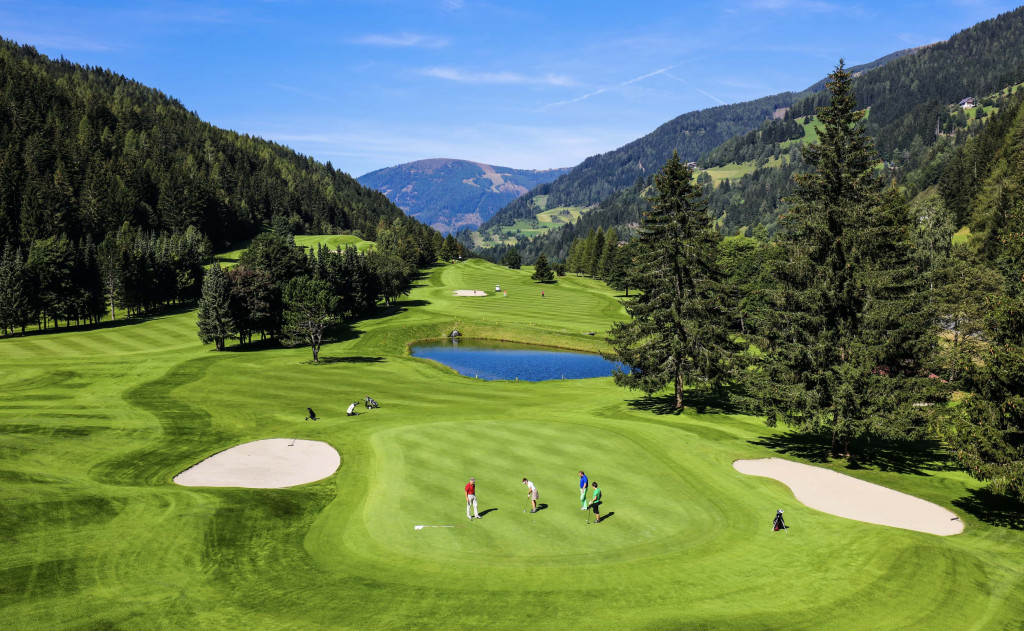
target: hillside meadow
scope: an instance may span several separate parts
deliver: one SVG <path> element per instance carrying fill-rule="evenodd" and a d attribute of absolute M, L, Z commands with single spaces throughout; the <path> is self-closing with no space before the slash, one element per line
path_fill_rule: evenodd
<path fill-rule="evenodd" d="M 935 502 L 957 513 L 966 524 L 964 534 L 944 537 L 847 520 L 806 508 L 780 482 L 741 475 L 730 465 L 735 459 L 777 456 L 813 463 L 821 445 L 712 403 L 677 414 L 615 386 L 611 378 L 531 383 L 475 380 L 408 354 L 408 343 L 451 333 L 594 351 L 606 350 L 603 333 L 625 314 L 614 293 L 597 281 L 569 276 L 544 286 L 529 281 L 531 269 L 511 270 L 474 260 L 430 269 L 397 307 L 338 330 L 314 366 L 305 347 L 215 351 L 197 341 L 194 310 L 175 311 L 118 326 L 0 339 L 0 542 L 0 605 L 5 627 L 24 629 L 593 628 L 986 629 L 1024 625 L 1024 538 L 1020 505 L 1000 501 L 947 462 L 939 445 L 878 445 L 856 470 L 835 461 L 824 466 Z M 275 490 L 181 487 L 171 481 L 178 472 L 237 443 L 273 437 L 324 440 L 340 452 L 343 464 L 333 476 L 304 486 Z M 582 469 L 604 489 L 606 521 L 588 525 L 578 503 L 577 470 Z M 462 485 L 475 475 L 482 520 L 466 520 Z M 529 515 L 521 477 L 535 481 L 543 510 Z M 382 407 L 346 418 L 347 405 L 373 396 Z M 769 531 L 777 508 L 785 509 L 789 533 Z M 454 297 L 456 289 L 484 290 L 486 297 Z M 303 421 L 307 405 L 323 420 Z M 416 525 L 464 526 L 415 530 Z"/>

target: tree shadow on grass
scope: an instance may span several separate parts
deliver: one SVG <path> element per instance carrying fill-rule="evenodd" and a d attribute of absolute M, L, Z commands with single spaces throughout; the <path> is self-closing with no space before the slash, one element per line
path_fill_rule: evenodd
<path fill-rule="evenodd" d="M 721 393 L 701 393 L 689 391 L 684 391 L 683 402 L 685 408 L 675 408 L 675 394 L 648 396 L 628 401 L 627 405 L 632 409 L 652 412 L 659 415 L 679 415 L 686 412 L 729 414 L 738 414 L 743 412 L 733 399 L 732 388 L 726 387 Z"/>
<path fill-rule="evenodd" d="M 319 359 L 319 364 L 358 363 L 380 363 L 386 360 L 382 357 L 358 356 L 340 357 L 327 357 L 321 356 Z M 311 360 L 306 363 L 313 363 Z"/>
<path fill-rule="evenodd" d="M 171 305 L 154 308 L 145 313 L 131 316 L 123 315 L 116 321 L 107 320 L 97 323 L 72 324 L 68 326 L 60 326 L 55 329 L 52 325 L 45 329 L 40 328 L 27 330 L 23 333 L 19 331 L 7 336 L 0 335 L 0 340 L 9 337 L 32 337 L 57 333 L 114 329 L 162 319 L 190 311 L 196 308 L 194 303 L 179 305 Z"/>
<path fill-rule="evenodd" d="M 994 493 L 986 488 L 968 490 L 968 495 L 952 501 L 954 506 L 991 525 L 1017 530 L 1024 530 L 1024 503 L 1015 498 Z"/>
<path fill-rule="evenodd" d="M 259 339 L 249 342 L 225 346 L 225 352 L 251 352 L 269 349 L 270 348 L 281 348 L 282 346 L 280 339 L 274 338 L 269 338 L 265 339 Z"/>
<path fill-rule="evenodd" d="M 948 452 L 939 441 L 928 439 L 912 441 L 902 441 L 874 438 L 851 441 L 850 448 L 853 456 L 846 462 L 846 468 L 851 470 L 873 468 L 880 471 L 927 476 L 927 471 L 946 471 L 955 469 Z M 830 461 L 831 435 L 826 433 L 806 433 L 790 431 L 748 441 L 752 444 L 766 447 L 782 454 L 790 455 L 813 462 L 825 463 Z"/>

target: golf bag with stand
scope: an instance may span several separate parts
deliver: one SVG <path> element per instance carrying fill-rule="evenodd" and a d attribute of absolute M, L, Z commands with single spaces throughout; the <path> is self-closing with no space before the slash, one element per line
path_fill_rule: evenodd
<path fill-rule="evenodd" d="M 772 532 L 776 531 L 783 530 L 788 533 L 788 528 L 785 523 L 783 516 L 783 510 L 779 508 L 773 521 L 773 525 Z"/>
<path fill-rule="evenodd" d="M 380 405 L 372 398 L 368 396 L 365 399 L 365 405 L 367 409 L 377 408 Z"/>

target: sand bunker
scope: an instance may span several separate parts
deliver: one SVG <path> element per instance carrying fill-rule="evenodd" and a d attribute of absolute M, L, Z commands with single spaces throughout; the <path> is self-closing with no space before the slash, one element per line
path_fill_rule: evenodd
<path fill-rule="evenodd" d="M 772 478 L 786 484 L 801 503 L 820 511 L 854 520 L 941 535 L 960 534 L 965 527 L 956 514 L 940 506 L 913 496 L 826 469 L 776 458 L 754 460 L 737 460 L 732 464 L 740 473 Z"/>
<path fill-rule="evenodd" d="M 453 294 L 456 296 L 487 296 L 486 292 L 478 290 L 453 290 Z"/>
<path fill-rule="evenodd" d="M 284 488 L 312 482 L 328 477 L 340 467 L 340 455 L 331 445 L 320 441 L 296 440 L 282 438 L 274 438 L 245 443 L 215 454 L 178 475 L 173 479 L 177 484 L 187 486 L 259 488 Z"/>

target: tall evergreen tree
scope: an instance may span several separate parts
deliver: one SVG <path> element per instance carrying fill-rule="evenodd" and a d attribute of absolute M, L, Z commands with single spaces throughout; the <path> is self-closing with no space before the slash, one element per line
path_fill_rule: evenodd
<path fill-rule="evenodd" d="M 218 351 L 223 351 L 225 346 L 225 340 L 234 333 L 234 324 L 231 316 L 230 295 L 230 289 L 227 275 L 218 263 L 214 263 L 208 270 L 204 277 L 198 312 L 198 334 L 203 344 L 214 343 Z"/>
<path fill-rule="evenodd" d="M 630 270 L 632 266 L 634 248 L 635 250 L 634 239 L 619 247 L 613 251 L 611 260 L 606 270 L 604 279 L 607 285 L 617 291 L 624 291 L 627 298 L 629 297 L 630 283 L 631 277 Z"/>
<path fill-rule="evenodd" d="M 449 234 L 444 239 L 439 251 L 439 255 L 440 259 L 447 262 L 454 261 L 458 254 L 458 243 L 453 235 Z"/>
<path fill-rule="evenodd" d="M 615 228 L 611 226 L 604 236 L 604 244 L 600 256 L 598 264 L 598 276 L 607 282 L 609 276 L 615 261 L 615 253 L 619 246 L 618 241 L 618 234 Z"/>
<path fill-rule="evenodd" d="M 518 249 L 513 245 L 505 254 L 502 258 L 502 264 L 511 269 L 520 269 L 522 261 Z"/>
<path fill-rule="evenodd" d="M 4 247 L 0 261 L 0 335 L 8 333 L 14 333 L 17 328 L 24 328 L 27 320 L 29 308 L 29 299 L 26 272 L 21 252 L 8 243 Z"/>
<path fill-rule="evenodd" d="M 535 281 L 546 283 L 554 280 L 554 272 L 548 262 L 547 257 L 543 254 L 541 254 L 535 264 L 535 270 L 531 277 Z"/>
<path fill-rule="evenodd" d="M 628 370 L 615 372 L 615 383 L 650 395 L 670 384 L 674 390 L 676 409 L 684 408 L 684 388 L 691 387 L 704 391 L 717 390 L 729 376 L 733 349 L 727 329 L 729 316 L 721 274 L 717 266 L 717 247 L 721 238 L 709 218 L 700 187 L 693 183 L 690 169 L 674 154 L 655 177 L 656 196 L 641 221 L 631 273 L 631 282 L 642 293 L 623 303 L 632 320 L 613 325 L 609 340 L 615 350 L 614 357 L 628 366 Z"/>
<path fill-rule="evenodd" d="M 884 184 L 873 171 L 875 151 L 860 122 L 865 114 L 857 109 L 850 78 L 841 60 L 826 84 L 832 96 L 830 104 L 818 110 L 820 144 L 804 146 L 804 159 L 813 169 L 797 179 L 797 191 L 783 220 L 784 233 L 778 240 L 784 254 L 774 273 L 774 301 L 766 315 L 769 322 L 758 339 L 762 352 L 759 369 L 750 372 L 752 391 L 770 427 L 781 421 L 807 432 L 831 431 L 833 455 L 850 455 L 850 440 L 864 434 L 905 438 L 923 423 L 924 409 L 913 404 L 926 401 L 928 381 L 923 361 L 934 348 L 936 338 L 913 256 L 916 226 L 905 201 L 895 189 L 884 190 Z"/>
<path fill-rule="evenodd" d="M 953 411 L 954 429 L 946 438 L 953 448 L 954 457 L 974 478 L 991 482 L 994 491 L 1024 499 L 1024 380 L 1020 379 L 1024 371 L 1024 299 L 1019 292 L 1015 297 L 1005 295 L 987 299 L 985 304 L 987 314 L 985 332 L 989 342 L 987 352 L 981 353 L 980 361 L 968 363 L 969 396 Z"/>
<path fill-rule="evenodd" d="M 604 231 L 602 227 L 598 227 L 595 233 L 592 246 L 589 250 L 590 257 L 587 263 L 587 270 L 592 278 L 599 278 L 601 274 L 601 263 L 604 253 L 606 240 Z"/>

